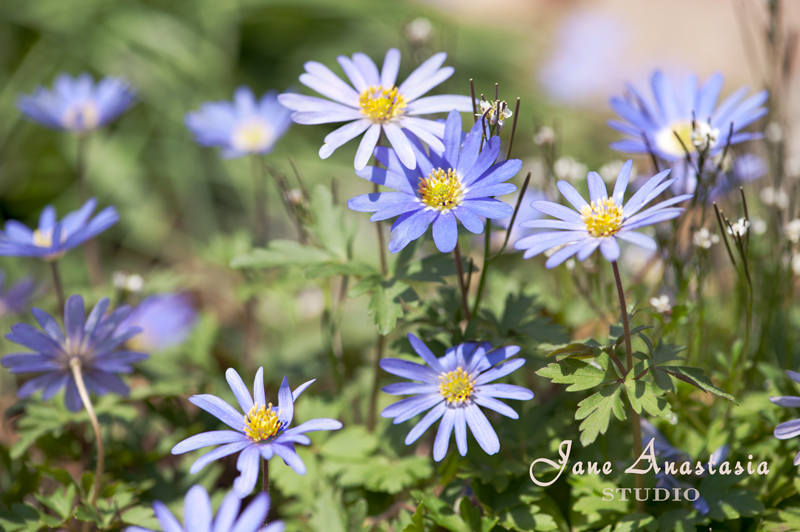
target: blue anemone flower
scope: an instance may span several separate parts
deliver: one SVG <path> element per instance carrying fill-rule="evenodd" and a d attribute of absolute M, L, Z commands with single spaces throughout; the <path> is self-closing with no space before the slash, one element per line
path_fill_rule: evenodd
<path fill-rule="evenodd" d="M 101 299 L 86 318 L 83 297 L 74 294 L 66 302 L 64 312 L 64 333 L 53 317 L 38 308 L 33 308 L 32 313 L 44 332 L 24 323 L 14 324 L 5 339 L 23 346 L 35 352 L 9 354 L 0 359 L 0 364 L 10 369 L 10 373 L 43 373 L 20 386 L 18 397 L 25 398 L 42 388 L 42 400 L 50 400 L 62 387 L 66 386 L 65 404 L 70 411 L 79 411 L 83 405 L 71 369 L 72 364 L 79 364 L 87 390 L 101 396 L 109 392 L 125 396 L 130 392 L 117 373 L 132 373 L 132 364 L 147 358 L 147 354 L 126 350 L 121 347 L 142 330 L 137 327 L 120 327 L 130 311 L 129 307 L 123 306 L 106 315 L 109 305 L 108 298 Z"/>
<path fill-rule="evenodd" d="M 189 471 L 194 474 L 213 461 L 240 451 L 236 469 L 242 474 L 233 483 L 234 492 L 241 498 L 251 493 L 256 483 L 259 471 L 260 459 L 269 460 L 276 454 L 299 475 L 304 475 L 306 471 L 305 465 L 294 449 L 294 444 L 310 445 L 310 439 L 304 433 L 315 431 L 340 429 L 342 425 L 338 420 L 323 418 L 311 420 L 289 429 L 293 418 L 293 402 L 314 380 L 306 382 L 292 392 L 285 376 L 279 391 L 277 408 L 265 402 L 263 367 L 258 370 L 255 378 L 253 398 L 237 372 L 231 368 L 226 371 L 226 378 L 244 414 L 239 413 L 225 401 L 211 394 L 196 395 L 189 398 L 190 402 L 211 414 L 234 430 L 204 432 L 187 438 L 173 447 L 172 454 L 181 454 L 212 445 L 222 445 L 197 459 Z"/>
<path fill-rule="evenodd" d="M 774 436 L 781 440 L 789 439 L 800 435 L 800 419 L 796 419 L 779 424 L 774 430 Z M 777 397 L 770 397 L 770 401 L 775 404 L 782 407 L 789 407 L 793 408 L 800 407 L 800 397 L 796 396 L 781 396 Z M 800 373 L 795 372 L 790 370 L 786 370 L 787 376 L 796 383 L 800 384 Z M 800 452 L 795 456 L 794 465 L 800 465 Z"/>
<path fill-rule="evenodd" d="M 654 443 L 654 451 L 656 456 L 660 461 L 661 472 L 655 474 L 656 482 L 656 488 L 664 488 L 671 491 L 675 488 L 685 489 L 692 486 L 684 482 L 679 481 L 675 476 L 664 471 L 664 462 L 681 463 L 691 460 L 687 453 L 672 446 L 663 434 L 659 431 L 646 419 L 641 418 L 642 442 L 646 447 L 652 439 Z M 713 465 L 718 465 L 726 459 L 731 448 L 727 444 L 715 449 L 708 462 Z M 693 507 L 702 515 L 707 515 L 709 511 L 709 505 L 703 497 L 699 496 L 696 500 L 692 501 Z"/>
<path fill-rule="evenodd" d="M 258 102 L 249 87 L 241 86 L 235 90 L 233 102 L 223 101 L 203 103 L 199 111 L 188 113 L 185 119 L 186 126 L 193 134 L 197 143 L 204 146 L 221 147 L 223 158 L 235 158 L 253 154 L 265 154 L 271 152 L 275 144 L 283 135 L 291 124 L 290 111 L 278 102 L 277 91 L 267 91 Z"/>
<path fill-rule="evenodd" d="M 283 532 L 285 525 L 279 521 L 271 523 L 265 527 L 261 528 L 264 521 L 269 512 L 270 498 L 266 493 L 259 493 L 250 503 L 240 515 L 241 499 L 232 492 L 226 495 L 214 516 L 209 496 L 205 488 L 199 485 L 194 485 L 188 490 L 184 502 L 184 522 L 183 526 L 178 520 L 162 502 L 156 500 L 153 504 L 154 513 L 160 524 L 163 532 Z M 134 526 L 125 528 L 126 532 L 154 532 L 149 529 Z"/>
<path fill-rule="evenodd" d="M 461 117 L 457 111 L 451 111 L 445 124 L 443 153 L 431 148 L 429 155 L 412 133 L 407 137 L 416 155 L 417 167 L 410 170 L 402 164 L 395 150 L 383 147 L 375 148 L 375 157 L 386 168 L 368 167 L 356 172 L 358 176 L 397 191 L 364 194 L 348 200 L 348 208 L 361 212 L 375 212 L 369 220 L 378 221 L 398 217 L 392 227 L 388 249 L 395 254 L 425 233 L 431 224 L 435 246 L 442 252 L 450 252 L 456 247 L 458 234 L 457 219 L 472 233 L 481 234 L 485 228 L 481 218 L 502 219 L 513 214 L 513 206 L 491 197 L 516 191 L 516 185 L 504 182 L 519 173 L 522 164 L 520 160 L 510 159 L 494 165 L 500 150 L 500 137 L 483 140 L 480 120 L 476 122 L 463 141 Z"/>
<path fill-rule="evenodd" d="M 104 125 L 120 116 L 135 100 L 135 92 L 124 79 L 113 77 L 105 77 L 96 84 L 91 75 L 84 73 L 74 78 L 66 74 L 62 74 L 56 78 L 53 90 L 38 87 L 33 94 L 20 97 L 17 103 L 18 107 L 29 119 L 51 129 L 68 131 L 84 134 Z"/>
<path fill-rule="evenodd" d="M 122 326 L 136 326 L 142 328 L 142 333 L 131 339 L 128 343 L 128 347 L 138 351 L 151 352 L 169 348 L 184 342 L 194 326 L 197 318 L 197 313 L 191 303 L 189 296 L 185 294 L 163 293 L 147 297 L 134 307 Z"/>
<path fill-rule="evenodd" d="M 81 208 L 66 215 L 61 221 L 57 221 L 55 208 L 49 205 L 44 208 L 40 216 L 38 228 L 33 231 L 18 221 L 12 220 L 7 221 L 3 230 L 0 234 L 0 256 L 37 257 L 47 261 L 58 260 L 69 250 L 96 236 L 116 223 L 120 219 L 113 206 L 106 207 L 93 218 L 89 219 L 97 204 L 96 199 L 90 198 Z"/>
<path fill-rule="evenodd" d="M 701 87 L 695 75 L 688 77 L 680 88 L 661 72 L 656 70 L 650 78 L 654 101 L 644 97 L 642 93 L 630 84 L 627 88 L 629 93 L 626 97 L 613 97 L 610 101 L 611 108 L 624 120 L 610 120 L 608 125 L 629 137 L 611 144 L 612 149 L 624 152 L 642 154 L 652 153 L 667 161 L 685 160 L 687 151 L 693 156 L 706 148 L 711 156 L 720 153 L 728 143 L 735 144 L 763 137 L 760 133 L 740 132 L 746 127 L 766 114 L 767 110 L 763 105 L 768 97 L 768 91 L 762 90 L 743 100 L 748 91 L 748 87 L 741 87 L 717 106 L 717 102 L 723 83 L 723 76 L 719 74 L 712 75 Z M 728 138 L 733 125 L 733 135 Z"/>
<path fill-rule="evenodd" d="M 479 406 L 485 407 L 513 419 L 519 419 L 517 412 L 497 398 L 528 400 L 534 397 L 533 392 L 520 386 L 492 383 L 497 379 L 512 373 L 526 363 L 522 358 L 505 361 L 520 352 L 519 346 L 508 346 L 493 350 L 488 342 L 480 343 L 471 342 L 459 344 L 447 350 L 443 357 L 437 358 L 425 344 L 412 333 L 407 336 L 414 350 L 428 365 L 423 365 L 399 359 L 388 358 L 381 360 L 380 365 L 386 372 L 414 381 L 392 384 L 383 388 L 383 392 L 395 395 L 414 395 L 385 408 L 381 413 L 382 418 L 394 418 L 393 424 L 399 424 L 429 410 L 407 435 L 404 444 L 409 445 L 416 441 L 432 424 L 441 419 L 433 449 L 433 458 L 440 462 L 446 455 L 451 434 L 454 430 L 458 451 L 463 457 L 467 452 L 467 425 L 483 450 L 490 455 L 499 452 L 500 444 L 496 433 Z"/>
<path fill-rule="evenodd" d="M 23 312 L 27 307 L 35 289 L 35 283 L 31 277 L 25 277 L 10 288 L 5 289 L 5 273 L 0 270 L 0 317 Z"/>
<path fill-rule="evenodd" d="M 417 116 L 450 111 L 473 112 L 472 101 L 468 96 L 443 95 L 420 97 L 452 76 L 454 67 L 441 67 L 447 57 L 447 53 L 437 53 L 416 68 L 402 84 L 396 86 L 401 54 L 397 49 L 389 49 L 386 54 L 381 72 L 367 55 L 357 52 L 351 59 L 343 55 L 336 58 L 353 86 L 347 84 L 327 67 L 317 62 L 305 62 L 305 73 L 300 76 L 300 82 L 331 100 L 291 93 L 279 95 L 280 102 L 293 111 L 292 118 L 298 124 L 348 123 L 327 135 L 319 152 L 321 159 L 328 158 L 337 148 L 364 133 L 355 157 L 354 165 L 356 170 L 363 170 L 372 155 L 382 132 L 395 150 L 399 159 L 406 168 L 415 169 L 417 156 L 412 144 L 402 130 L 406 129 L 438 151 L 445 150 L 442 141 L 445 129 L 441 123 L 421 118 Z"/>
<path fill-rule="evenodd" d="M 575 255 L 581 261 L 585 260 L 599 247 L 602 254 L 608 261 L 614 262 L 619 259 L 620 249 L 617 238 L 649 250 L 656 250 L 656 242 L 650 237 L 633 230 L 678 217 L 684 209 L 672 206 L 693 197 L 689 194 L 674 197 L 642 210 L 648 204 L 674 183 L 674 179 L 665 180 L 670 170 L 664 171 L 652 177 L 623 205 L 624 196 L 630 176 L 632 163 L 631 159 L 623 165 L 616 181 L 612 196 L 608 197 L 606 186 L 599 174 L 589 171 L 587 178 L 591 203 L 587 203 L 572 185 L 565 181 L 559 181 L 556 186 L 576 210 L 548 201 L 533 201 L 532 208 L 558 219 L 524 221 L 521 227 L 556 230 L 536 234 L 522 238 L 515 243 L 515 248 L 526 250 L 523 257 L 527 259 L 552 248 L 564 246 L 547 259 L 546 268 L 553 268 Z"/>

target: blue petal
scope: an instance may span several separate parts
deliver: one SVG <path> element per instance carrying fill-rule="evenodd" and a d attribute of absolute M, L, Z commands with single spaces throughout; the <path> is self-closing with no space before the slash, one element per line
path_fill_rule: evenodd
<path fill-rule="evenodd" d="M 465 416 L 471 432 L 476 439 L 483 450 L 489 455 L 496 454 L 500 448 L 499 440 L 496 433 L 483 413 L 476 405 L 472 404 L 465 407 Z"/>
<path fill-rule="evenodd" d="M 450 436 L 454 425 L 455 417 L 454 409 L 450 408 L 447 408 L 443 415 L 442 419 L 439 426 L 434 444 L 433 455 L 435 461 L 441 461 L 446 455 L 449 443 Z"/>
<path fill-rule="evenodd" d="M 456 247 L 458 239 L 458 233 L 456 219 L 452 213 L 442 213 L 437 217 L 433 223 L 433 235 L 434 241 L 438 250 L 444 253 L 448 253 Z"/>

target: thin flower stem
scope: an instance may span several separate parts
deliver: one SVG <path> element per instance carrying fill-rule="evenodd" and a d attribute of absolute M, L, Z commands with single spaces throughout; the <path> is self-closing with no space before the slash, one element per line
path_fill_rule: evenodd
<path fill-rule="evenodd" d="M 519 116 L 520 98 L 518 97 L 516 101 L 513 121 L 512 122 L 512 128 L 509 140 L 509 143 L 506 156 L 507 161 L 510 158 L 514 140 L 518 116 Z"/>
<path fill-rule="evenodd" d="M 629 324 L 624 292 L 617 262 L 613 260 L 612 265 L 619 298 L 625 340 L 626 352 L 627 371 L 630 372 L 633 368 L 633 354 Z M 640 415 L 631 407 L 631 416 L 634 450 L 634 459 L 638 459 L 642 452 L 642 443 Z M 643 488 L 643 479 L 642 475 L 636 475 L 635 480 L 637 489 Z M 637 512 L 644 512 L 644 501 L 637 500 Z"/>
<path fill-rule="evenodd" d="M 492 260 L 489 256 L 490 248 L 490 242 L 491 238 L 490 234 L 491 228 L 491 219 L 486 219 L 487 224 L 485 228 L 484 257 L 482 265 L 481 274 L 479 280 L 476 297 L 472 312 L 472 317 L 477 315 L 483 292 L 485 285 L 486 275 Z"/>
<path fill-rule="evenodd" d="M 93 486 L 92 496 L 90 500 L 92 505 L 96 505 L 96 502 L 99 495 L 101 479 L 104 469 L 104 449 L 100 431 L 99 423 L 83 379 L 81 368 L 80 359 L 74 357 L 70 362 L 70 367 L 81 399 L 89 416 L 95 436 L 97 447 L 97 463 Z"/>
<path fill-rule="evenodd" d="M 464 275 L 460 250 L 457 242 L 454 251 L 454 255 L 461 294 L 461 299 L 462 309 L 464 313 L 464 316 L 467 321 L 471 321 L 471 315 L 468 306 Z M 484 272 L 486 266 L 484 264 Z"/>
<path fill-rule="evenodd" d="M 379 333 L 377 338 L 376 353 L 374 368 L 374 375 L 373 386 L 371 392 L 367 422 L 367 426 L 369 433 L 374 431 L 376 416 L 378 390 L 380 379 L 380 362 L 382 358 L 385 345 L 385 341 L 386 337 Z"/>
<path fill-rule="evenodd" d="M 477 110 L 475 94 L 474 86 L 474 82 L 471 77 L 469 81 L 470 85 L 470 91 L 473 110 L 473 119 L 476 123 L 478 118 Z"/>
<path fill-rule="evenodd" d="M 60 275 L 58 268 L 57 261 L 53 261 L 50 263 L 53 280 L 53 284 L 54 290 L 56 294 L 59 306 L 60 312 L 63 315 L 65 304 L 65 300 L 63 288 Z"/>
<path fill-rule="evenodd" d="M 251 156 L 254 192 L 254 207 L 255 211 L 254 228 L 254 243 L 257 247 L 261 247 L 265 246 L 268 240 L 269 233 L 268 222 L 268 201 L 266 183 L 261 156 L 255 154 Z"/>

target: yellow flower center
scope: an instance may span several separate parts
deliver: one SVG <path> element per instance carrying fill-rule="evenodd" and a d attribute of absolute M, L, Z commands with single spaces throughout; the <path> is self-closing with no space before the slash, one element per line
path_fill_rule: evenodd
<path fill-rule="evenodd" d="M 693 129 L 691 121 L 678 121 L 671 124 L 657 133 L 655 139 L 657 145 L 659 149 L 671 155 L 680 156 L 685 156 L 687 152 L 691 153 L 697 150 L 693 144 L 692 135 Z"/>
<path fill-rule="evenodd" d="M 586 229 L 592 236 L 599 237 L 611 236 L 617 232 L 622 224 L 623 220 L 623 212 L 621 207 L 617 206 L 613 198 L 606 198 L 582 207 L 581 212 L 581 219 L 586 226 Z"/>
<path fill-rule="evenodd" d="M 255 442 L 267 440 L 275 436 L 280 431 L 282 424 L 279 419 L 280 411 L 276 412 L 272 411 L 272 403 L 267 406 L 262 405 L 260 406 L 256 405 L 251 409 L 245 418 L 244 430 L 245 434 Z"/>
<path fill-rule="evenodd" d="M 231 142 L 233 148 L 240 152 L 251 153 L 257 153 L 269 147 L 273 140 L 273 136 L 271 128 L 262 120 L 256 119 L 244 123 L 240 125 L 234 130 Z"/>
<path fill-rule="evenodd" d="M 85 101 L 70 106 L 63 115 L 62 122 L 63 126 L 68 129 L 74 131 L 83 132 L 95 129 L 99 124 L 99 112 L 97 106 L 91 101 Z"/>
<path fill-rule="evenodd" d="M 439 391 L 449 404 L 460 405 L 470 397 L 474 389 L 474 382 L 471 375 L 466 373 L 460 366 L 454 371 L 440 374 L 439 378 L 441 382 L 439 387 Z"/>
<path fill-rule="evenodd" d="M 33 234 L 32 242 L 35 246 L 39 247 L 48 248 L 52 247 L 53 230 L 51 229 L 46 230 L 36 229 Z"/>
<path fill-rule="evenodd" d="M 431 208 L 441 211 L 446 212 L 460 205 L 464 194 L 466 190 L 459 180 L 455 170 L 451 169 L 445 170 L 441 168 L 437 168 L 426 178 L 420 178 L 418 192 L 420 193 L 422 203 Z"/>
<path fill-rule="evenodd" d="M 381 123 L 391 120 L 399 115 L 403 114 L 406 104 L 402 95 L 398 93 L 397 87 L 391 87 L 384 89 L 379 85 L 369 87 L 362 92 L 359 98 L 359 102 L 362 112 L 369 117 L 372 121 Z"/>

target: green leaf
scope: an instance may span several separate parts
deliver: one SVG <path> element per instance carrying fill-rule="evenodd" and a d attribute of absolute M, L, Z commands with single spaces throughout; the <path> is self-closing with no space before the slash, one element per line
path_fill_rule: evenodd
<path fill-rule="evenodd" d="M 659 365 L 668 362 L 679 360 L 683 360 L 686 358 L 678 356 L 677 354 L 685 350 L 685 347 L 659 341 L 654 350 L 651 366 Z"/>
<path fill-rule="evenodd" d="M 641 414 L 643 409 L 651 415 L 660 417 L 667 420 L 671 420 L 673 416 L 669 403 L 663 398 L 658 396 L 651 383 L 640 380 L 625 380 L 625 387 L 627 394 L 633 408 L 637 413 Z"/>
<path fill-rule="evenodd" d="M 314 220 L 308 227 L 322 247 L 335 256 L 345 260 L 349 255 L 352 242 L 354 238 L 357 225 L 353 219 L 345 216 L 347 211 L 343 204 L 333 204 L 333 196 L 331 190 L 326 186 L 319 184 L 310 193 L 310 210 L 314 216 Z"/>
<path fill-rule="evenodd" d="M 449 254 L 436 253 L 437 254 L 426 257 L 418 261 L 412 262 L 397 269 L 395 277 L 411 281 L 438 282 L 444 282 L 444 277 L 456 275 L 457 271 L 453 260 Z M 462 259 L 462 267 L 466 273 L 469 265 L 466 260 Z M 473 268 L 473 275 L 477 268 Z"/>
<path fill-rule="evenodd" d="M 357 277 L 367 277 L 371 275 L 376 275 L 377 271 L 371 266 L 358 262 L 347 262 L 345 263 L 331 262 L 327 263 L 310 265 L 305 271 L 305 275 L 306 279 L 326 278 L 339 275 L 349 275 Z"/>
<path fill-rule="evenodd" d="M 655 532 L 660 528 L 654 517 L 645 513 L 634 513 L 625 516 L 620 519 L 614 529 L 614 532 L 633 532 L 642 531 Z"/>
<path fill-rule="evenodd" d="M 402 303 L 403 301 L 408 302 L 416 300 L 416 295 L 412 289 L 402 281 L 394 280 L 390 280 L 376 286 L 368 306 L 368 314 L 373 317 L 379 333 L 382 335 L 387 335 L 395 328 L 397 320 L 403 317 L 404 313 Z"/>
<path fill-rule="evenodd" d="M 558 361 L 564 358 L 571 358 L 584 359 L 597 357 L 601 352 L 600 348 L 581 343 L 575 342 L 555 349 L 547 353 L 546 357 L 556 356 Z"/>
<path fill-rule="evenodd" d="M 335 492 L 329 488 L 317 496 L 313 507 L 311 510 L 311 517 L 309 520 L 313 530 L 324 530 L 327 532 L 351 532 L 346 529 L 347 523 L 347 517 L 344 512 L 340 492 Z"/>
<path fill-rule="evenodd" d="M 154 530 L 160 527 L 160 524 L 158 520 L 155 516 L 151 506 L 147 505 L 148 506 L 138 506 L 132 507 L 121 514 L 121 519 L 123 523 L 148 529 Z"/>
<path fill-rule="evenodd" d="M 231 260 L 230 267 L 235 268 L 266 268 L 282 266 L 306 266 L 333 261 L 336 257 L 326 251 L 290 240 L 271 240 L 266 248 L 258 248 L 244 254 L 238 255 Z"/>
<path fill-rule="evenodd" d="M 570 392 L 589 389 L 602 384 L 616 381 L 616 375 L 611 365 L 611 360 L 608 354 L 602 353 L 595 360 L 599 367 L 583 361 L 570 358 L 557 363 L 552 363 L 545 367 L 539 369 L 536 374 L 549 379 L 555 383 L 572 385 L 565 389 Z"/>
<path fill-rule="evenodd" d="M 738 405 L 733 396 L 714 386 L 709 377 L 699 368 L 680 366 L 669 366 L 662 369 L 671 375 L 680 380 L 688 383 L 698 388 L 711 393 L 728 400 Z"/>
<path fill-rule="evenodd" d="M 411 517 L 412 524 L 406 526 L 403 530 L 403 532 L 426 532 L 423 520 L 424 510 L 424 506 L 421 502 L 417 507 L 416 511 Z"/>
<path fill-rule="evenodd" d="M 33 494 L 39 502 L 45 506 L 56 512 L 57 515 L 61 517 L 61 522 L 65 521 L 71 517 L 73 509 L 73 504 L 76 493 L 76 485 L 70 484 L 65 488 L 61 488 L 56 490 L 48 496 L 41 495 L 38 493 Z"/>
<path fill-rule="evenodd" d="M 612 411 L 619 420 L 626 420 L 623 403 L 620 396 L 621 384 L 607 387 L 580 402 L 579 407 L 575 415 L 576 420 L 584 420 L 579 427 L 581 434 L 581 443 L 585 447 L 594 442 L 600 433 L 604 434 L 608 428 Z"/>

